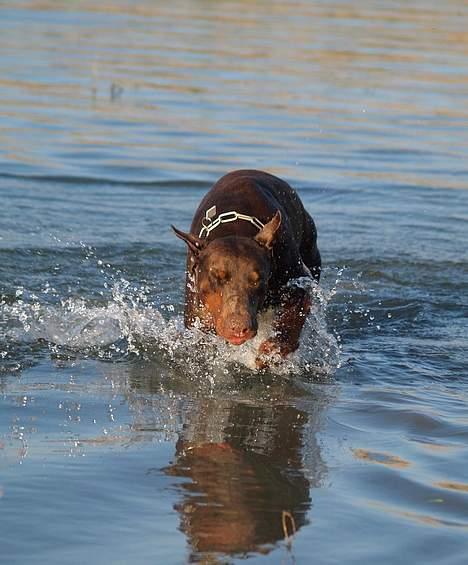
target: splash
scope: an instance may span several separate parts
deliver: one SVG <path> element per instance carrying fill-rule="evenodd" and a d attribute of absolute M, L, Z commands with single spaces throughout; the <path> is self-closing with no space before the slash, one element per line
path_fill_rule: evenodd
<path fill-rule="evenodd" d="M 100 303 L 78 298 L 59 299 L 57 305 L 45 302 L 35 295 L 30 295 L 23 289 L 17 289 L 14 301 L 0 301 L 0 360 L 8 360 L 15 353 L 10 344 L 34 345 L 42 344 L 55 354 L 70 354 L 113 361 L 137 358 L 154 359 L 172 369 L 198 379 L 202 377 L 214 382 L 231 373 L 256 372 L 256 360 L 260 344 L 272 334 L 273 311 L 264 312 L 259 318 L 259 329 L 256 337 L 240 346 L 234 346 L 213 335 L 206 335 L 199 327 L 185 329 L 181 315 L 173 305 L 162 304 L 150 297 L 150 290 L 143 286 L 136 286 L 121 277 L 111 285 L 109 298 Z M 311 293 L 313 306 L 304 328 L 299 349 L 285 360 L 273 359 L 270 369 L 272 374 L 287 376 L 296 375 L 331 376 L 340 363 L 340 347 L 337 338 L 328 331 L 326 321 L 327 306 L 335 291 L 319 287 L 309 279 L 294 281 Z M 43 294 L 51 293 L 51 287 L 47 286 Z"/>

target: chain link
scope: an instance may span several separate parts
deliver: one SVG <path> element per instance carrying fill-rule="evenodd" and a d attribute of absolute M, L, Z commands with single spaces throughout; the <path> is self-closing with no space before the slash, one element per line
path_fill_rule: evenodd
<path fill-rule="evenodd" d="M 202 221 L 202 227 L 199 234 L 200 238 L 209 236 L 209 234 L 221 224 L 241 220 L 248 221 L 254 225 L 259 231 L 265 226 L 258 218 L 239 213 L 235 211 L 232 211 L 221 213 L 214 221 L 211 216 L 213 208 L 210 208 L 206 213 Z"/>

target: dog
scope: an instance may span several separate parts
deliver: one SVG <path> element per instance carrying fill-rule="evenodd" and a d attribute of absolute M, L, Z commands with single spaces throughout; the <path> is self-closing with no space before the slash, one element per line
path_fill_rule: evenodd
<path fill-rule="evenodd" d="M 318 283 L 321 271 L 321 259 L 317 244 L 317 232 L 314 222 L 292 187 L 285 181 L 268 173 L 255 170 L 239 170 L 228 173 L 216 182 L 203 199 L 195 213 L 189 234 L 172 226 L 174 233 L 188 245 L 185 296 L 185 327 L 192 327 L 198 323 L 205 332 L 213 332 L 237 347 L 257 334 L 259 312 L 273 307 L 275 313 L 273 324 L 274 335 L 260 345 L 256 366 L 262 368 L 268 365 L 267 359 L 276 354 L 283 358 L 298 348 L 300 335 L 306 318 L 310 310 L 310 297 L 307 291 L 291 282 L 300 277 L 312 277 Z"/>

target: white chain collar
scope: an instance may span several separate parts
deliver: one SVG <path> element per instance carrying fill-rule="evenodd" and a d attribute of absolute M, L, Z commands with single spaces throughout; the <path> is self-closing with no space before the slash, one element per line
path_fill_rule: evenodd
<path fill-rule="evenodd" d="M 221 213 L 218 217 L 214 219 L 217 211 L 215 206 L 213 206 L 207 210 L 202 221 L 202 227 L 199 234 L 199 238 L 206 237 L 221 224 L 231 222 L 238 220 L 243 220 L 248 221 L 254 225 L 259 231 L 264 227 L 263 223 L 255 217 L 242 214 L 236 211 L 232 211 Z"/>

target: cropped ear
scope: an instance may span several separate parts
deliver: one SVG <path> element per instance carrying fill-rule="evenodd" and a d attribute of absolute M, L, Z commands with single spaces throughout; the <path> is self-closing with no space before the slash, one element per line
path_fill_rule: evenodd
<path fill-rule="evenodd" d="M 271 220 L 266 224 L 264 226 L 256 236 L 255 239 L 261 246 L 265 247 L 270 250 L 272 249 L 274 241 L 275 241 L 278 229 L 280 227 L 282 219 L 280 210 L 277 210 L 275 214 Z"/>
<path fill-rule="evenodd" d="M 171 225 L 171 226 L 175 233 L 177 237 L 178 237 L 184 241 L 195 256 L 198 256 L 200 252 L 203 249 L 205 242 L 196 236 L 189 233 L 184 232 L 178 229 Z"/>

